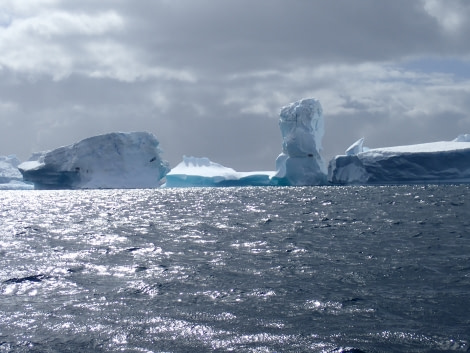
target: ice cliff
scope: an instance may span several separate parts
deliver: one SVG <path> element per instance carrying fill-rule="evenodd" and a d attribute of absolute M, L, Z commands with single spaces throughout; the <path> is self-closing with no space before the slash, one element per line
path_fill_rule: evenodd
<path fill-rule="evenodd" d="M 329 162 L 328 179 L 330 183 L 337 184 L 393 184 L 447 182 L 470 182 L 470 135 L 461 135 L 453 141 L 443 141 L 439 142 L 382 148 L 368 149 L 363 147 L 363 139 L 359 140 L 346 151 L 346 155 L 337 156 Z"/>
<path fill-rule="evenodd" d="M 71 189 L 94 188 L 150 188 L 157 187 L 161 184 L 161 180 L 169 170 L 167 162 L 162 160 L 160 156 L 159 142 L 153 134 L 146 132 L 131 132 L 129 133 L 112 133 L 91 137 L 70 145 L 58 148 L 50 151 L 36 153 L 26 162 L 22 163 L 17 167 L 23 176 L 24 180 L 34 183 L 35 189 Z"/>
<path fill-rule="evenodd" d="M 325 184 L 327 180 L 327 171 L 325 162 L 321 156 L 322 144 L 322 140 L 324 133 L 324 124 L 322 108 L 319 101 L 310 97 L 293 103 L 281 108 L 279 124 L 283 141 L 282 146 L 282 153 L 276 158 L 276 173 L 273 179 L 274 184 L 281 185 L 318 185 Z"/>

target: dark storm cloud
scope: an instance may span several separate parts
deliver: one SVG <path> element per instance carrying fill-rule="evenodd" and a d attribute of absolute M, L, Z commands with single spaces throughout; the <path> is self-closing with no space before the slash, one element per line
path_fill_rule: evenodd
<path fill-rule="evenodd" d="M 389 60 L 404 56 L 444 50 L 450 54 L 461 52 L 464 45 L 468 54 L 468 45 L 464 36 L 453 36 L 451 41 L 437 24 L 437 20 L 423 10 L 422 2 L 402 0 L 384 2 L 370 1 L 256 1 L 241 0 L 217 2 L 212 1 L 180 2 L 170 5 L 166 2 L 152 2 L 152 6 L 142 7 L 133 6 L 129 8 L 131 33 L 137 34 L 148 48 L 154 48 L 152 59 L 173 62 L 178 66 L 199 68 L 205 72 L 215 70 L 226 72 L 264 69 L 268 67 L 286 67 L 297 64 L 321 64 L 328 60 L 339 62 Z"/>
<path fill-rule="evenodd" d="M 313 95 L 323 103 L 326 129 L 324 144 L 326 158 L 341 152 L 359 137 L 366 137 L 366 144 L 372 147 L 452 138 L 459 133 L 470 131 L 469 104 L 470 83 L 468 77 L 458 77 L 454 71 L 443 68 L 443 73 L 418 69 L 423 58 L 446 58 L 469 64 L 470 45 L 466 34 L 470 32 L 470 3 L 463 0 L 450 2 L 441 0 L 353 1 L 281 1 L 215 0 L 185 1 L 69 1 L 39 0 L 29 4 L 6 0 L 0 8 L 0 117 L 3 128 L 0 132 L 0 154 L 16 153 L 23 159 L 36 150 L 53 148 L 95 134 L 111 131 L 147 130 L 155 133 L 161 142 L 165 157 L 175 166 L 183 154 L 204 156 L 239 170 L 272 169 L 281 144 L 277 122 L 280 106 L 304 97 Z"/>

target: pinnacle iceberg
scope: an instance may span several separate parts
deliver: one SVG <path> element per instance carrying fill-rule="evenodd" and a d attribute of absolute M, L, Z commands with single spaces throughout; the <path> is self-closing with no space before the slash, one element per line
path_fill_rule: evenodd
<path fill-rule="evenodd" d="M 281 109 L 279 124 L 283 140 L 282 149 L 282 153 L 276 158 L 276 173 L 273 179 L 279 185 L 290 185 L 294 186 L 307 185 L 318 185 L 325 184 L 327 179 L 327 171 L 325 161 L 321 155 L 322 147 L 322 140 L 324 133 L 324 129 L 323 110 L 319 101 L 312 98 L 308 98 L 289 104 Z"/>

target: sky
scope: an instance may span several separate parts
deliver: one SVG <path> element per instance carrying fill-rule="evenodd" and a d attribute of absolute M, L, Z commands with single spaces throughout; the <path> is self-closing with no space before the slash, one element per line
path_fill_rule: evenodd
<path fill-rule="evenodd" d="M 205 157 L 239 171 L 274 170 L 276 157 L 283 147 L 278 122 L 280 109 L 291 102 L 310 97 L 318 98 L 323 108 L 326 131 L 322 142 L 325 161 L 343 152 L 357 139 L 364 137 L 366 146 L 371 148 L 454 139 L 458 135 L 470 131 L 470 1 L 465 0 L 140 0 L 0 0 L 0 155 L 15 154 L 24 161 L 34 152 L 56 148 L 94 135 L 116 131 L 151 131 L 159 139 L 163 157 L 173 167 L 181 161 L 183 155 Z"/>

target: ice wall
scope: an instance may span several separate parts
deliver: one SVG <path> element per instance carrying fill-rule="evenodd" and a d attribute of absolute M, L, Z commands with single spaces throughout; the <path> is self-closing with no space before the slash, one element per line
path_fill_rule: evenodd
<path fill-rule="evenodd" d="M 356 149 L 357 154 L 351 149 L 349 154 L 337 156 L 330 161 L 328 179 L 330 183 L 337 184 L 393 184 L 470 182 L 470 142 L 466 135 L 462 135 L 453 141 L 443 141 L 430 143 L 382 148 L 377 148 L 368 150 Z"/>
<path fill-rule="evenodd" d="M 273 183 L 279 185 L 290 185 L 294 186 L 307 185 L 318 185 L 325 184 L 327 180 L 327 170 L 325 162 L 321 155 L 322 147 L 322 140 L 324 133 L 324 124 L 322 107 L 318 100 L 311 98 L 302 100 L 289 104 L 281 109 L 279 124 L 283 141 L 282 148 L 282 153 L 276 158 L 276 173 L 273 179 Z"/>

